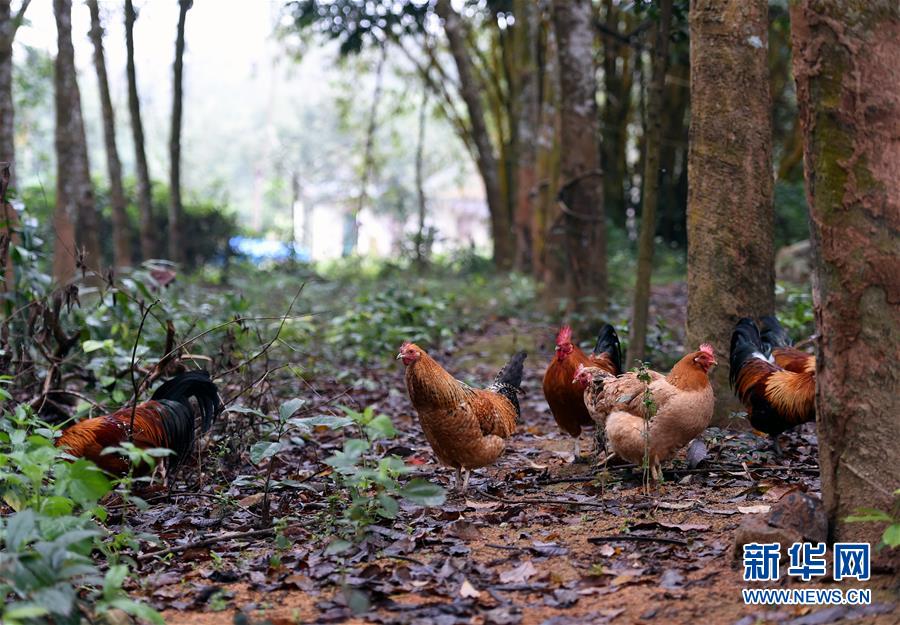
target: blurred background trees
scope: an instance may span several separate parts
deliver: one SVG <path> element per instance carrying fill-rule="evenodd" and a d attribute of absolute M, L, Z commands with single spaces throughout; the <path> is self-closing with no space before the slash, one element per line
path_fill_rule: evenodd
<path fill-rule="evenodd" d="M 290 0 L 245 17 L 261 37 L 252 52 L 233 51 L 214 33 L 242 21 L 212 13 L 186 0 L 167 6 L 124 0 L 122 5 L 75 2 L 72 63 L 63 18 L 58 48 L 38 45 L 37 35 L 53 24 L 38 7 L 31 22 L 23 19 L 28 3 L 0 2 L 2 64 L 4 158 L 14 161 L 12 188 L 20 198 L 41 197 L 27 209 L 49 230 L 46 206 L 84 201 L 76 212 L 57 211 L 57 229 L 44 237 L 58 243 L 58 280 L 79 262 L 93 268 L 124 267 L 161 256 L 182 263 L 211 255 L 186 251 L 205 247 L 186 226 L 219 214 L 199 207 L 219 206 L 223 213 L 207 226 L 217 244 L 232 235 L 280 242 L 294 258 L 317 260 L 338 255 L 400 256 L 424 266 L 430 255 L 466 247 L 491 256 L 496 269 L 532 275 L 550 309 L 586 312 L 606 309 L 606 301 L 633 313 L 631 359 L 644 355 L 655 288 L 690 274 L 709 276 L 710 268 L 688 260 L 689 128 L 706 120 L 728 119 L 717 96 L 691 94 L 690 46 L 700 45 L 688 27 L 688 15 L 718 10 L 715 2 L 595 2 Z M 734 241 L 760 241 L 760 250 L 740 249 L 736 256 L 745 299 L 770 308 L 773 294 L 769 248 L 791 246 L 776 263 L 784 274 L 808 271 L 806 207 L 802 186 L 802 148 L 790 62 L 790 20 L 783 2 L 754 4 L 754 43 L 743 41 L 732 51 L 734 67 L 753 61 L 755 73 L 739 87 L 721 86 L 741 106 L 754 101 L 761 140 L 752 150 L 761 159 L 748 176 L 762 187 L 738 187 L 729 169 L 717 177 L 714 168 L 729 140 L 736 159 L 746 147 L 737 135 L 723 136 L 694 178 L 699 202 L 691 250 L 717 257 L 719 247 L 703 241 L 737 217 L 756 225 L 757 233 Z M 45 93 L 56 74 L 63 143 L 50 150 Z M 94 164 L 92 185 L 85 182 L 83 159 L 68 157 L 78 142 L 77 110 L 84 109 L 87 162 Z M 716 318 L 716 346 L 724 348 L 726 322 L 740 306 L 725 306 L 714 315 L 692 312 L 694 320 Z M 81 191 L 47 192 L 58 162 L 57 184 L 78 185 Z M 694 311 L 706 300 L 695 285 L 689 289 Z M 165 168 L 170 172 L 166 186 L 150 177 Z M 691 338 L 709 334 L 712 328 L 700 323 Z M 196 63 L 215 51 L 222 63 Z M 234 251 L 226 244 L 215 257 L 227 259 Z M 76 80 L 97 85 L 78 93 Z M 225 57 L 248 64 L 238 72 Z M 57 17 L 66 16 L 64 3 L 55 6 Z M 93 72 L 83 66 L 92 49 Z M 13 45 L 17 28 L 26 35 Z M 169 203 L 160 216 L 158 199 Z"/>

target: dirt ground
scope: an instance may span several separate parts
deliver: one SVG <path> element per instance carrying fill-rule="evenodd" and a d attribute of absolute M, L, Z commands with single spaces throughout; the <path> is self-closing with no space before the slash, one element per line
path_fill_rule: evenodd
<path fill-rule="evenodd" d="M 452 495 L 443 506 L 425 509 L 403 505 L 399 518 L 373 528 L 368 538 L 349 552 L 332 556 L 323 551 L 330 539 L 323 525 L 304 521 L 326 515 L 327 483 L 310 479 L 306 490 L 276 493 L 275 511 L 294 514 L 300 522 L 285 529 L 277 542 L 270 536 L 218 541 L 145 564 L 147 575 L 135 592 L 162 610 L 167 623 L 193 625 L 234 622 L 307 623 L 370 623 L 574 625 L 579 623 L 756 624 L 823 625 L 840 622 L 895 624 L 899 622 L 897 580 L 878 573 L 867 583 L 836 584 L 827 578 L 805 584 L 784 576 L 772 587 L 871 587 L 874 601 L 869 607 L 755 607 L 743 605 L 741 571 L 733 555 L 733 532 L 747 515 L 764 512 L 785 493 L 797 489 L 816 495 L 819 489 L 814 428 L 808 427 L 784 437 L 785 458 L 775 458 L 764 441 L 751 433 L 710 428 L 705 434 L 705 459 L 688 469 L 684 453 L 667 467 L 665 483 L 645 495 L 640 474 L 631 469 L 572 462 L 571 439 L 559 432 L 543 400 L 539 383 L 552 346 L 531 341 L 521 427 L 497 465 L 475 472 L 465 497 Z M 130 523 L 157 533 L 174 545 L 253 527 L 253 506 L 220 506 L 213 498 L 184 496 L 157 501 Z M 400 433 L 392 452 L 403 456 L 418 475 L 449 485 L 449 471 L 436 465 L 406 399 L 399 366 L 372 374 L 372 382 L 351 393 L 355 400 L 389 414 Z M 507 348 L 531 335 L 519 328 L 460 345 L 453 355 L 437 355 L 450 371 L 467 379 L 489 380 Z M 315 444 L 297 447 L 277 468 L 292 475 L 312 475 L 322 467 L 315 460 L 341 441 L 329 433 Z M 234 498 L 252 496 L 252 489 L 214 482 L 203 487 L 206 493 L 227 492 Z M 317 390 L 326 398 L 336 390 L 323 386 Z M 589 434 L 583 437 L 582 449 L 591 449 Z M 354 616 L 353 608 L 369 610 Z"/>

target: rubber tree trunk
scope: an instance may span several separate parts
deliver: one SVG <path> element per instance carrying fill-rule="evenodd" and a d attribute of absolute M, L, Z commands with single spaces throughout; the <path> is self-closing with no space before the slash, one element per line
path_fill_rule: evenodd
<path fill-rule="evenodd" d="M 16 188 L 14 103 L 12 91 L 13 69 L 12 47 L 16 32 L 23 20 L 25 12 L 29 4 L 29 0 L 24 0 L 15 15 L 11 12 L 11 0 L 0 0 L 0 161 L 8 164 L 9 179 L 6 183 L 7 188 Z M 9 253 L 10 245 L 18 243 L 18 236 L 15 231 L 18 222 L 15 211 L 9 205 L 4 203 L 0 212 L 0 238 L 4 241 L 3 246 L 5 250 L 4 277 L 3 291 L 12 291 L 14 283 L 14 270 L 11 253 Z"/>
<path fill-rule="evenodd" d="M 126 64 L 126 71 L 128 87 L 128 99 L 135 156 L 137 187 L 137 201 L 140 219 L 140 235 L 142 260 L 153 258 L 157 255 L 155 226 L 153 216 L 150 176 L 146 156 L 144 134 L 138 93 L 134 53 L 134 26 L 137 16 L 132 0 L 125 0 Z"/>
<path fill-rule="evenodd" d="M 126 200 L 123 187 L 121 162 L 119 157 L 116 139 L 115 116 L 110 94 L 103 44 L 104 30 L 101 21 L 98 0 L 87 0 L 91 18 L 91 29 L 89 33 L 94 49 L 94 60 L 100 97 L 107 166 L 109 180 L 113 235 L 114 266 L 119 268 L 128 266 L 132 263 L 129 224 L 126 209 Z"/>
<path fill-rule="evenodd" d="M 656 30 L 656 38 L 652 60 L 652 79 L 648 95 L 648 131 L 644 144 L 645 148 L 644 167 L 642 178 L 642 207 L 638 251 L 637 273 L 633 303 L 631 328 L 627 360 L 630 366 L 637 360 L 644 361 L 649 308 L 650 290 L 656 227 L 656 212 L 659 196 L 661 139 L 663 114 L 663 94 L 668 63 L 669 34 L 672 15 L 672 0 L 661 0 L 659 20 Z"/>
<path fill-rule="evenodd" d="M 805 174 L 815 263 L 813 292 L 818 342 L 816 403 L 822 490 L 835 540 L 879 542 L 884 525 L 845 523 L 846 517 L 862 507 L 891 511 L 893 492 L 900 487 L 900 420 L 897 413 L 900 372 L 895 363 L 900 350 L 900 174 L 900 67 L 900 5 L 894 0 L 801 0 L 791 7 L 793 65 L 804 145 Z M 900 560 L 895 549 L 892 563 L 895 569 Z"/>
<path fill-rule="evenodd" d="M 173 68 L 173 99 L 171 125 L 169 144 L 170 168 L 170 199 L 168 219 L 168 252 L 170 260 L 181 264 L 185 260 L 181 234 L 182 230 L 182 216 L 183 212 L 181 190 L 181 142 L 183 103 L 183 61 L 185 46 L 185 25 L 187 12 L 191 8 L 193 0 L 179 0 L 179 12 Z"/>
<path fill-rule="evenodd" d="M 457 12 L 452 8 L 450 0 L 438 0 L 436 6 L 437 13 L 441 17 L 459 79 L 460 94 L 467 108 L 477 168 L 485 186 L 486 199 L 490 215 L 494 262 L 497 269 L 510 270 L 514 260 L 514 235 L 511 215 L 501 189 L 498 164 L 487 126 L 485 113 L 482 101 L 482 88 L 474 70 L 467 45 L 467 35 L 465 25 Z"/>
<path fill-rule="evenodd" d="M 529 273 L 533 266 L 533 234 L 534 208 L 537 196 L 537 173 L 536 169 L 537 149 L 537 135 L 539 123 L 540 107 L 537 61 L 539 39 L 538 8 L 532 0 L 517 0 L 514 6 L 516 22 L 513 32 L 513 44 L 515 52 L 515 77 L 518 83 L 515 103 L 517 124 L 516 135 L 518 157 L 515 169 L 517 178 L 515 186 L 516 194 L 514 216 L 516 239 L 516 250 L 515 269 L 523 273 Z"/>
<path fill-rule="evenodd" d="M 54 247 L 53 275 L 57 283 L 63 283 L 74 277 L 77 264 L 99 274 L 102 262 L 99 235 L 99 225 L 89 168 L 85 132 L 80 103 L 80 94 L 77 82 L 71 31 L 71 0 L 54 0 L 53 4 L 58 36 L 58 51 L 55 63 L 55 94 L 56 116 L 55 145 L 57 164 L 56 205 L 54 223 L 57 237 Z"/>
<path fill-rule="evenodd" d="M 553 0 L 553 16 L 559 56 L 561 115 L 561 186 L 558 196 L 562 210 L 560 224 L 565 235 L 555 240 L 563 244 L 562 252 L 566 259 L 566 284 L 571 307 L 589 307 L 595 311 L 605 310 L 607 302 L 606 234 L 602 181 L 599 159 L 600 152 L 596 96 L 597 86 L 594 59 L 594 36 L 592 3 L 588 0 Z"/>
<path fill-rule="evenodd" d="M 773 183 L 771 152 L 771 120 L 767 58 L 767 0 L 691 0 L 690 7 L 691 104 L 692 110 L 688 161 L 687 258 L 688 308 L 686 350 L 692 350 L 703 341 L 713 344 L 719 363 L 711 375 L 716 397 L 716 423 L 728 418 L 730 410 L 741 410 L 729 389 L 727 358 L 733 326 L 740 317 L 774 314 Z"/>

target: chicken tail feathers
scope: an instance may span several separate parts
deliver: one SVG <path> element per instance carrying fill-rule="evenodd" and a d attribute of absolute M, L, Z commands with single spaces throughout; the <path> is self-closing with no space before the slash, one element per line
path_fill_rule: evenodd
<path fill-rule="evenodd" d="M 593 356 L 599 356 L 604 353 L 608 355 L 615 367 L 615 375 L 622 374 L 622 357 L 619 339 L 615 330 L 611 324 L 605 323 L 601 329 L 595 346 L 593 352 Z"/>
<path fill-rule="evenodd" d="M 213 421 L 223 408 L 217 387 L 211 380 L 208 372 L 201 370 L 196 370 L 180 374 L 163 383 L 153 394 L 151 399 L 157 401 L 167 400 L 184 406 L 187 410 L 189 415 L 193 415 L 190 401 L 192 397 L 196 400 L 201 420 L 201 428 L 204 433 L 210 428 Z"/>
<path fill-rule="evenodd" d="M 524 362 L 527 356 L 526 351 L 519 351 L 511 357 L 509 361 L 500 371 L 497 375 L 494 381 L 488 389 L 505 397 L 514 406 L 517 418 L 520 416 L 520 407 L 518 401 L 518 393 L 520 389 L 524 371 Z"/>
<path fill-rule="evenodd" d="M 171 466 L 177 466 L 186 458 L 192 449 L 197 435 L 195 425 L 196 421 L 190 403 L 167 399 L 156 399 L 162 409 L 163 415 L 160 420 L 168 443 L 167 447 L 175 453 L 169 461 Z"/>
<path fill-rule="evenodd" d="M 768 356 L 774 348 L 780 348 L 793 346 L 793 342 L 789 335 L 774 316 L 762 316 L 760 319 L 760 333 L 761 343 L 764 350 L 764 354 Z"/>
<path fill-rule="evenodd" d="M 732 333 L 730 349 L 729 370 L 729 379 L 731 387 L 735 388 L 739 372 L 747 362 L 758 355 L 765 358 L 758 328 L 752 319 L 746 317 L 739 320 Z"/>

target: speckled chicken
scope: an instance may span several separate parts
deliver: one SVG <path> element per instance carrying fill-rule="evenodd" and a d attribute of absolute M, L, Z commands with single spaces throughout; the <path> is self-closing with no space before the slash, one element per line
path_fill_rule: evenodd
<path fill-rule="evenodd" d="M 711 345 L 703 344 L 698 351 L 689 353 L 678 362 L 667 376 L 651 370 L 649 388 L 657 409 L 649 424 L 649 462 L 652 476 L 659 481 L 662 477 L 660 465 L 706 429 L 713 414 L 714 396 L 708 377 L 708 371 L 716 362 Z M 646 385 L 634 372 L 614 376 L 599 368 L 581 366 L 574 379 L 585 392 L 586 405 L 599 427 L 605 427 L 606 435 L 614 454 L 638 465 L 643 463 L 646 444 L 644 433 L 646 408 L 643 402 Z"/>
<path fill-rule="evenodd" d="M 425 436 L 440 462 L 455 469 L 457 490 L 466 491 L 470 471 L 493 463 L 503 453 L 506 438 L 514 433 L 520 413 L 517 395 L 520 389 L 526 352 L 517 352 L 486 389 L 475 389 L 454 378 L 421 348 L 411 343 L 404 343 L 397 357 L 407 367 L 405 376 L 409 396 L 418 414 Z"/>

